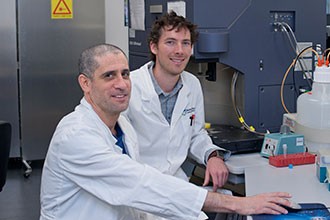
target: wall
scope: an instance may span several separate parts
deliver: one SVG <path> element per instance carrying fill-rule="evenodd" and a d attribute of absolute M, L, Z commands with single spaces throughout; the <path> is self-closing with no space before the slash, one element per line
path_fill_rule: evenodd
<path fill-rule="evenodd" d="M 124 24 L 124 4 L 125 0 L 105 0 L 105 15 L 106 37 L 106 42 L 109 43 L 113 44 L 121 48 L 128 56 L 128 29 Z"/>

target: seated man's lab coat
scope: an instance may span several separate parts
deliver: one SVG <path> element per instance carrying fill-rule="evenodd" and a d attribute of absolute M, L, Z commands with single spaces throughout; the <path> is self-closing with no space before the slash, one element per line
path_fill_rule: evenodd
<path fill-rule="evenodd" d="M 167 219 L 178 219 L 193 220 L 198 219 L 207 193 L 206 190 L 177 178 L 163 174 L 150 166 L 140 163 L 136 135 L 132 127 L 124 117 L 119 118 L 118 123 L 124 133 L 124 144 L 128 154 L 122 154 L 122 150 L 116 143 L 116 138 L 112 135 L 110 130 L 97 115 L 89 103 L 83 98 L 74 111 L 63 118 L 58 125 L 52 138 L 46 158 L 42 175 L 41 190 L 41 213 L 40 220 L 86 220 L 97 219 L 128 220 L 145 219 L 146 216 L 143 211 L 158 215 Z"/>

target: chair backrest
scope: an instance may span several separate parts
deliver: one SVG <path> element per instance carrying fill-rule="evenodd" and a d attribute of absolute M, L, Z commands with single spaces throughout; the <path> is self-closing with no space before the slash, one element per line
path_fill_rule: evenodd
<path fill-rule="evenodd" d="M 11 137 L 11 127 L 10 123 L 2 121 L 0 121 L 0 192 L 1 192 L 3 187 L 4 187 L 6 181 L 8 162 L 10 153 Z"/>

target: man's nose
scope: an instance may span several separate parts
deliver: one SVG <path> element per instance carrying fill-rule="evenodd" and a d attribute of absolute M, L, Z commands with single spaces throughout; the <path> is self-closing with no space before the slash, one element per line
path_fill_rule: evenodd
<path fill-rule="evenodd" d="M 183 44 L 182 43 L 178 43 L 176 46 L 176 51 L 174 52 L 179 53 L 183 53 Z"/>
<path fill-rule="evenodd" d="M 121 89 L 127 88 L 128 84 L 128 80 L 126 79 L 121 75 L 120 74 L 117 78 L 116 76 L 115 87 Z"/>

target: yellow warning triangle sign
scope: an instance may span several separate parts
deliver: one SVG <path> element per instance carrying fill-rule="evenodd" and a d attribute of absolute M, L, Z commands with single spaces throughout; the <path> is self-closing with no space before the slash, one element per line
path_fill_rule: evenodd
<path fill-rule="evenodd" d="M 65 0 L 59 0 L 59 1 L 55 8 L 53 12 L 54 15 L 67 15 L 72 13 L 69 7 L 66 3 Z"/>

